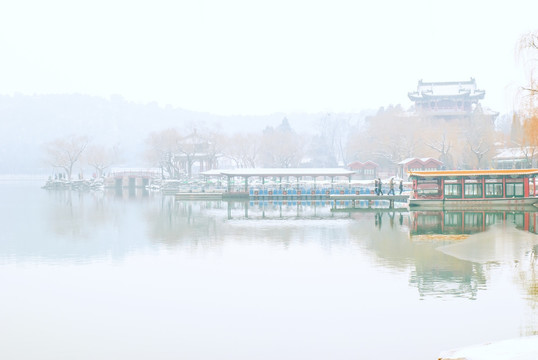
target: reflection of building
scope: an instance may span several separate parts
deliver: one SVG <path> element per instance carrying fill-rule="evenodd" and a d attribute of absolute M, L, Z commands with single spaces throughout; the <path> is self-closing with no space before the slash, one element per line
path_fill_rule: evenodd
<path fill-rule="evenodd" d="M 353 178 L 361 180 L 367 180 L 376 179 L 377 175 L 378 164 L 372 161 L 367 161 L 363 163 L 359 161 L 356 161 L 348 164 L 348 169 L 355 171 L 355 175 L 353 175 Z"/>
<path fill-rule="evenodd" d="M 433 158 L 408 158 L 398 163 L 399 168 L 398 171 L 398 175 L 403 179 L 407 180 L 408 178 L 407 171 L 435 171 L 443 169 L 443 163 L 440 161 Z"/>
<path fill-rule="evenodd" d="M 504 255 L 509 249 L 499 245 L 504 243 L 501 236 L 498 244 L 495 244 L 495 236 L 476 236 L 475 239 L 481 239 L 492 248 L 482 248 L 478 242 L 460 242 L 471 234 L 475 234 L 486 231 L 491 226 L 495 224 L 515 224 L 516 228 L 533 233 L 537 233 L 538 212 L 490 211 L 472 209 L 468 211 L 410 211 L 410 224 L 409 228 L 411 243 L 416 244 L 415 257 L 416 269 L 411 276 L 410 283 L 416 286 L 422 296 L 430 295 L 439 296 L 451 295 L 475 298 L 480 287 L 486 280 L 481 261 L 475 259 L 485 255 L 488 259 L 496 259 L 492 255 L 496 248 L 499 253 Z M 459 243 L 459 252 L 463 257 L 454 256 L 454 246 L 450 247 L 452 254 L 450 255 L 438 250 L 438 246 Z"/>
<path fill-rule="evenodd" d="M 470 209 L 465 211 L 414 211 L 410 213 L 411 221 L 410 233 L 411 239 L 421 240 L 421 235 L 454 235 L 471 234 L 485 231 L 491 225 L 502 223 L 514 223 L 518 229 L 536 233 L 538 217 L 538 213 L 534 212 L 526 212 L 504 211 Z"/>

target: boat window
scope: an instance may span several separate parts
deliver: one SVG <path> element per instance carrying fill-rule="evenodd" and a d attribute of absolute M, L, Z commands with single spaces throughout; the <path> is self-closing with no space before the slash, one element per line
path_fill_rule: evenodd
<path fill-rule="evenodd" d="M 477 184 L 465 184 L 464 187 L 464 193 L 465 197 L 482 197 L 482 184 L 481 184 L 475 183 Z"/>
<path fill-rule="evenodd" d="M 485 193 L 486 197 L 503 197 L 503 184 L 501 183 L 486 183 L 485 186 Z"/>
<path fill-rule="evenodd" d="M 439 182 L 436 180 L 420 180 L 417 184 L 417 189 L 416 189 L 418 198 L 419 197 L 439 197 L 440 195 L 440 189 Z"/>
<path fill-rule="evenodd" d="M 509 183 L 507 184 L 506 185 L 506 197 L 523 197 L 524 195 L 524 187 L 523 183 Z"/>
<path fill-rule="evenodd" d="M 445 184 L 444 191 L 445 198 L 446 197 L 457 198 L 461 198 L 461 184 Z"/>

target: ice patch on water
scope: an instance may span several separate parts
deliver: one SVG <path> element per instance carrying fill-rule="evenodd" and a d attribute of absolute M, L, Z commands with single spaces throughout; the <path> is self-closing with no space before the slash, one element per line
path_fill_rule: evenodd
<path fill-rule="evenodd" d="M 513 227 L 499 225 L 492 227 L 487 231 L 472 235 L 463 241 L 453 244 L 438 247 L 437 249 L 445 254 L 455 257 L 459 259 L 476 263 L 483 263 L 500 262 L 505 263 L 520 260 L 532 251 L 533 247 L 538 244 L 538 235 L 529 232 L 520 230 Z"/>
<path fill-rule="evenodd" d="M 487 360 L 504 360 L 508 359 L 513 360 L 534 360 L 538 359 L 538 336 L 528 336 L 530 337 L 525 337 L 500 341 L 496 342 L 477 345 L 449 351 L 441 354 L 439 358 L 441 360 Z"/>

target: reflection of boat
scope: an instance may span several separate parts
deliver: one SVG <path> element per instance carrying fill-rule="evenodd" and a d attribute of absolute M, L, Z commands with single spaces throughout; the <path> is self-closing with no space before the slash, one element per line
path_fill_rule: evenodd
<path fill-rule="evenodd" d="M 534 233 L 537 233 L 538 218 L 538 212 L 535 207 L 533 212 L 513 211 L 498 211 L 491 209 L 486 210 L 470 209 L 463 211 L 447 211 L 443 210 L 431 211 L 410 211 L 410 235 L 412 240 L 442 239 L 445 240 L 463 240 L 467 235 L 486 231 L 488 227 L 497 224 L 515 224 L 516 228 Z"/>
<path fill-rule="evenodd" d="M 457 171 L 453 170 L 447 171 L 410 171 L 409 175 L 413 182 L 413 189 L 409 201 L 409 205 L 436 208 L 499 208 L 522 209 L 526 206 L 531 206 L 536 203 L 538 199 L 535 195 L 535 177 L 538 173 L 538 169 L 519 169 L 515 170 L 469 170 Z"/>

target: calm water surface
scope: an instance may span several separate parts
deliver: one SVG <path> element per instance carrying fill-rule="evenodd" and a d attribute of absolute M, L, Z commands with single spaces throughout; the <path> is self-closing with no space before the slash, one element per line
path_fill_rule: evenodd
<path fill-rule="evenodd" d="M 331 213 L 328 205 L 203 203 L 173 202 L 173 198 L 137 193 L 106 193 L 46 192 L 36 183 L 0 182 L 0 287 L 0 359 L 436 359 L 441 350 L 538 333 L 538 283 L 535 273 L 534 258 L 538 242 L 536 213 L 490 212 L 459 212 Z"/>

